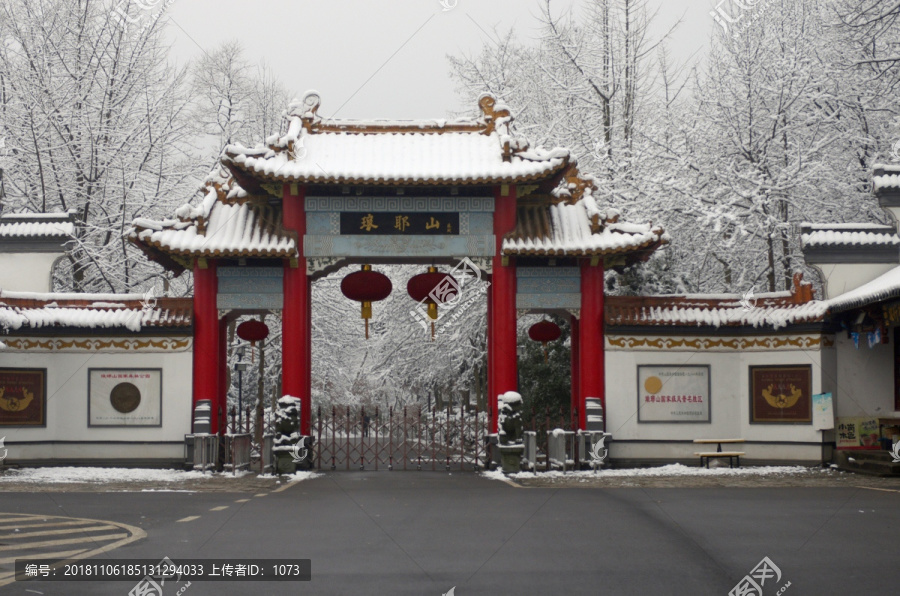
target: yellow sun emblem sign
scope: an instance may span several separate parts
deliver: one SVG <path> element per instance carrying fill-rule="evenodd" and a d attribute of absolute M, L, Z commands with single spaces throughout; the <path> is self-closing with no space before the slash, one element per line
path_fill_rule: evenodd
<path fill-rule="evenodd" d="M 647 392 L 651 394 L 657 394 L 661 390 L 663 386 L 663 382 L 659 377 L 655 376 L 650 376 L 645 380 L 644 387 Z"/>

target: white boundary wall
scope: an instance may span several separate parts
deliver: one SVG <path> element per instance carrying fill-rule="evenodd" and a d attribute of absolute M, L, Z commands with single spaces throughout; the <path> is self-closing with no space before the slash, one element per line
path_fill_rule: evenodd
<path fill-rule="evenodd" d="M 747 460 L 820 462 L 822 458 L 822 432 L 814 430 L 812 424 L 770 424 L 750 423 L 750 365 L 812 365 L 812 393 L 835 392 L 835 378 L 822 370 L 833 370 L 834 347 L 820 347 L 823 341 L 830 345 L 832 336 L 815 333 L 791 335 L 749 336 L 704 335 L 687 337 L 617 334 L 613 332 L 606 336 L 606 428 L 613 436 L 610 449 L 610 458 L 622 460 L 670 460 L 696 464 L 699 459 L 694 452 L 716 450 L 716 445 L 692 444 L 693 439 L 744 438 L 748 443 L 731 446 L 732 450 L 743 451 Z M 637 365 L 710 365 L 710 422 L 639 423 L 637 415 L 638 394 Z M 684 340 L 695 344 L 698 339 L 702 348 L 696 349 L 684 346 Z M 730 344 L 739 348 L 722 346 Z"/>
<path fill-rule="evenodd" d="M 38 460 L 77 463 L 100 460 L 184 460 L 184 435 L 190 433 L 192 393 L 192 362 L 191 339 L 187 337 L 171 337 L 134 336 L 127 338 L 101 338 L 121 342 L 160 342 L 172 344 L 175 339 L 187 347 L 172 349 L 147 348 L 141 351 L 110 350 L 98 351 L 77 350 L 39 351 L 0 350 L 0 367 L 45 368 L 47 372 L 46 427 L 0 427 L 0 437 L 5 436 L 8 453 L 5 464 Z M 148 427 L 88 427 L 88 370 L 92 368 L 162 368 L 162 426 Z M 1 336 L 2 341 L 29 340 L 47 342 L 46 338 Z M 56 338 L 52 340 L 86 339 L 86 338 Z"/>

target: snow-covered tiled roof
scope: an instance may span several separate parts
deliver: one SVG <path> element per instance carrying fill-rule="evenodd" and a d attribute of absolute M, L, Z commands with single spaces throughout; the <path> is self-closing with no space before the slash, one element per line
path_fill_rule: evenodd
<path fill-rule="evenodd" d="M 502 245 L 502 254 L 543 255 L 601 255 L 655 248 L 668 241 L 668 237 L 661 228 L 648 224 L 619 223 L 616 214 L 606 215 L 594 225 L 587 212 L 585 200 L 580 200 L 574 204 L 560 203 L 554 205 L 526 207 L 518 209 L 516 230 L 504 238 Z"/>
<path fill-rule="evenodd" d="M 835 297 L 828 302 L 830 309 L 834 312 L 840 312 L 860 307 L 877 302 L 900 297 L 900 265 L 855 289 Z"/>
<path fill-rule="evenodd" d="M 173 271 L 190 267 L 192 257 L 237 257 L 290 258 L 299 255 L 295 232 L 283 230 L 280 200 L 284 181 L 302 184 L 427 184 L 444 185 L 524 183 L 529 198 L 520 202 L 520 207 L 540 196 L 541 203 L 533 218 L 547 220 L 540 230 L 528 223 L 529 213 L 520 209 L 519 228 L 504 239 L 501 250 L 506 254 L 552 255 L 605 255 L 631 253 L 626 260 L 645 259 L 668 238 L 659 225 L 621 223 L 615 210 L 601 209 L 592 194 L 596 187 L 593 177 L 580 174 L 567 149 L 530 149 L 526 140 L 509 134 L 510 112 L 488 95 L 480 97 L 481 119 L 457 121 L 388 122 L 328 121 L 315 116 L 319 103 L 316 93 L 308 93 L 303 102 L 292 106 L 287 134 L 268 138 L 267 145 L 251 150 L 234 146 L 226 147 L 223 158 L 207 179 L 200 202 L 177 209 L 174 220 L 135 219 L 126 235 L 156 260 Z"/>
<path fill-rule="evenodd" d="M 631 253 L 631 259 L 645 259 L 660 246 L 669 242 L 669 237 L 660 226 L 654 226 L 650 223 L 628 223 L 619 221 L 620 215 L 617 210 L 610 208 L 601 208 L 593 194 L 598 189 L 594 176 L 580 173 L 575 165 L 569 167 L 561 184 L 552 191 L 552 198 L 528 197 L 526 204 L 518 207 L 516 229 L 504 238 L 501 249 L 504 254 L 541 255 L 552 256 L 609 255 L 619 253 Z"/>
<path fill-rule="evenodd" d="M 520 183 L 548 179 L 569 164 L 570 155 L 567 149 L 529 148 L 527 141 L 510 134 L 509 125 L 512 119 L 508 110 L 498 105 L 492 97 L 484 96 L 478 101 L 483 113 L 483 119 L 449 122 L 432 120 L 414 121 L 376 121 L 366 122 L 323 120 L 318 117 L 319 97 L 315 92 L 308 92 L 302 103 L 292 104 L 289 114 L 290 124 L 286 136 L 267 138 L 267 144 L 251 149 L 236 145 L 226 147 L 222 161 L 244 183 L 246 179 L 317 184 L 355 184 L 450 185 Z"/>
<path fill-rule="evenodd" d="M 813 300 L 811 286 L 801 283 L 801 276 L 795 276 L 795 286 L 793 292 L 765 293 L 743 297 L 739 295 L 699 296 L 674 295 L 670 296 L 607 296 L 605 307 L 605 320 L 608 325 L 629 326 L 733 327 L 737 326 L 780 329 L 792 324 L 822 322 L 828 311 L 828 302 Z"/>
<path fill-rule="evenodd" d="M 386 134 L 325 133 L 301 136 L 306 155 L 293 158 L 286 152 L 267 151 L 263 153 L 243 152 L 231 146 L 223 160 L 249 174 L 271 180 L 314 183 L 360 184 L 461 184 L 527 181 L 547 177 L 566 163 L 568 151 L 534 151 L 526 157 L 516 154 L 505 162 L 498 134 L 485 135 L 474 133 L 404 133 Z"/>
<path fill-rule="evenodd" d="M 675 304 L 661 299 L 657 305 L 649 304 L 634 307 L 628 297 L 609 297 L 606 306 L 606 323 L 612 325 L 635 326 L 671 326 L 706 327 L 743 326 L 756 328 L 767 327 L 778 329 L 792 324 L 822 321 L 828 309 L 824 301 L 814 301 L 806 304 L 793 306 L 756 306 L 745 308 L 738 301 L 721 303 L 717 305 L 684 303 Z"/>
<path fill-rule="evenodd" d="M 148 298 L 138 294 L 87 294 L 12 292 L 0 290 L 0 331 L 10 332 L 26 328 L 35 329 L 53 327 L 63 327 L 99 329 L 125 329 L 138 333 L 143 327 L 166 328 L 189 327 L 192 323 L 192 298 Z"/>
<path fill-rule="evenodd" d="M 0 239 L 5 240 L 21 239 L 44 240 L 66 239 L 72 237 L 75 232 L 75 225 L 69 213 L 24 213 L 20 214 L 11 214 L 0 216 Z"/>
<path fill-rule="evenodd" d="M 832 247 L 847 246 L 900 245 L 900 237 L 894 227 L 876 224 L 802 224 L 801 242 L 804 248 L 824 246 Z"/>
<path fill-rule="evenodd" d="M 873 184 L 873 191 L 877 194 L 883 191 L 900 191 L 900 164 L 894 164 L 892 165 L 876 165 L 874 169 Z"/>
<path fill-rule="evenodd" d="M 129 232 L 131 238 L 169 253 L 198 256 L 280 257 L 292 257 L 297 255 L 297 246 L 294 238 L 286 234 L 282 226 L 282 211 L 267 205 L 260 205 L 249 202 L 229 204 L 214 201 L 209 207 L 205 217 L 187 221 L 171 220 L 156 221 L 143 219 L 135 219 Z"/>

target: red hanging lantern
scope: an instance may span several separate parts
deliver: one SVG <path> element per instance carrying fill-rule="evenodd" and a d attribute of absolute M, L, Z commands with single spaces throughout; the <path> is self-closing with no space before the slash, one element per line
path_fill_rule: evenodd
<path fill-rule="evenodd" d="M 365 338 L 369 339 L 369 320 L 372 316 L 372 302 L 382 300 L 388 297 L 392 290 L 392 284 L 389 278 L 383 274 L 372 270 L 370 265 L 363 265 L 361 270 L 348 275 L 341 281 L 341 291 L 349 299 L 361 302 L 361 315 L 365 322 Z"/>
<path fill-rule="evenodd" d="M 250 320 L 242 323 L 237 327 L 237 335 L 242 339 L 251 343 L 251 350 L 254 348 L 257 341 L 261 341 L 267 338 L 269 334 L 269 329 L 267 325 L 261 321 L 257 320 Z M 251 359 L 254 353 L 251 351 Z"/>
<path fill-rule="evenodd" d="M 558 325 L 550 321 L 544 320 L 530 327 L 528 333 L 531 340 L 541 342 L 543 346 L 545 361 L 548 362 L 547 342 L 558 340 L 561 335 L 561 330 Z"/>
<path fill-rule="evenodd" d="M 437 272 L 437 268 L 430 266 L 427 273 L 419 274 L 410 279 L 407 285 L 407 291 L 411 298 L 418 302 L 424 302 L 427 306 L 427 315 L 431 322 L 432 340 L 435 333 L 434 323 L 438 317 L 438 303 L 445 303 L 455 299 L 459 289 L 458 283 L 450 274 Z"/>

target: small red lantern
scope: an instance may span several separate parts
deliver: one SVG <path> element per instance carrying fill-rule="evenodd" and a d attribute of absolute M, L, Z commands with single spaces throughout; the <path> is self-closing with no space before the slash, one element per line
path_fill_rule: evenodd
<path fill-rule="evenodd" d="M 242 323 L 237 327 L 237 335 L 242 339 L 251 343 L 251 348 L 254 348 L 257 341 L 261 341 L 267 338 L 269 334 L 269 329 L 267 325 L 261 321 L 257 320 L 250 320 Z M 251 358 L 253 353 L 251 350 Z"/>
<path fill-rule="evenodd" d="M 362 265 L 362 270 L 350 274 L 341 281 L 341 291 L 349 299 L 361 302 L 361 315 L 365 322 L 365 337 L 369 339 L 369 320 L 372 316 L 372 302 L 382 300 L 388 297 L 392 290 L 392 284 L 389 278 L 381 273 L 372 271 L 371 265 Z"/>
<path fill-rule="evenodd" d="M 559 326 L 553 322 L 544 320 L 530 327 L 528 333 L 531 340 L 541 342 L 543 346 L 545 361 L 548 362 L 547 342 L 558 340 L 561 335 L 561 330 Z"/>
<path fill-rule="evenodd" d="M 431 322 L 432 339 L 434 339 L 434 322 L 438 317 L 438 303 L 445 303 L 455 299 L 459 291 L 459 286 L 456 280 L 450 274 L 437 272 L 437 268 L 430 266 L 427 273 L 419 274 L 410 279 L 407 285 L 407 291 L 411 298 L 418 302 L 425 302 L 427 306 L 427 314 Z"/>

